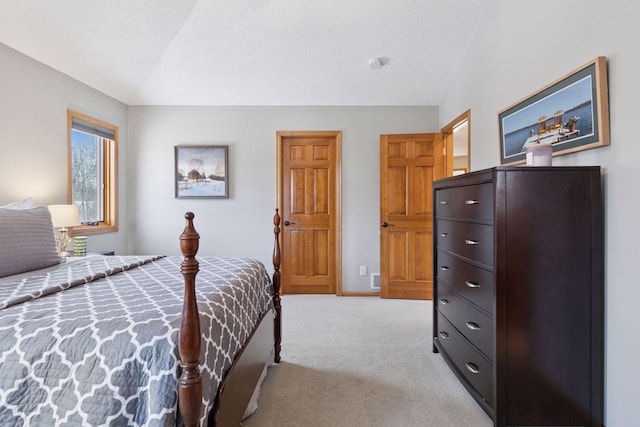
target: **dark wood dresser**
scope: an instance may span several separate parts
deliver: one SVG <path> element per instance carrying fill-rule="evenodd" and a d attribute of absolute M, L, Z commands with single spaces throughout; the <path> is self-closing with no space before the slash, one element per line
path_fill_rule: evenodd
<path fill-rule="evenodd" d="M 519 167 L 493 168 L 436 181 L 434 185 L 434 305 L 433 334 L 434 352 L 440 352 L 453 371 L 497 426 L 603 426 L 603 333 L 604 329 L 603 278 L 603 209 L 600 167 Z"/>

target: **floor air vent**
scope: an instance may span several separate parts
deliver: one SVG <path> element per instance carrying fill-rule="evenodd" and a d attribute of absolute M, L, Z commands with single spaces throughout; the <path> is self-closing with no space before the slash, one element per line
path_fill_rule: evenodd
<path fill-rule="evenodd" d="M 379 290 L 380 288 L 380 273 L 371 273 L 370 276 L 370 285 L 371 289 L 375 290 Z"/>

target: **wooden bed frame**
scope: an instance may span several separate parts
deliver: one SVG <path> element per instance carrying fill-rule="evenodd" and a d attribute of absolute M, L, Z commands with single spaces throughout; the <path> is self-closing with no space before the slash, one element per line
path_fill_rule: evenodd
<path fill-rule="evenodd" d="M 275 315 L 273 322 L 269 322 L 271 310 L 265 313 L 233 363 L 218 391 L 212 411 L 209 415 L 209 426 L 239 426 L 254 390 L 272 353 L 276 364 L 280 361 L 281 337 L 280 263 L 281 257 L 279 239 L 281 219 L 277 208 L 274 218 L 273 277 L 273 308 Z M 194 214 L 188 211 L 185 215 L 186 225 L 180 237 L 180 245 L 184 260 L 180 266 L 185 282 L 185 291 L 179 337 L 179 352 L 182 371 L 178 385 L 178 399 L 180 413 L 185 426 L 199 426 L 202 402 L 202 381 L 199 365 L 201 346 L 200 322 L 195 293 L 195 279 L 199 269 L 198 262 L 195 257 L 199 246 L 199 236 L 193 225 Z"/>

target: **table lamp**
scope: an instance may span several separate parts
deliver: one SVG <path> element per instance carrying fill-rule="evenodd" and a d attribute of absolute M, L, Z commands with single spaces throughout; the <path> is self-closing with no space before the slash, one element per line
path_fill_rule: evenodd
<path fill-rule="evenodd" d="M 71 240 L 68 234 L 68 227 L 82 224 L 81 223 L 78 209 L 76 205 L 49 205 L 48 208 L 51 214 L 53 226 L 58 229 L 59 234 L 56 237 L 56 243 L 59 254 L 64 257 L 68 256 L 66 249 Z"/>

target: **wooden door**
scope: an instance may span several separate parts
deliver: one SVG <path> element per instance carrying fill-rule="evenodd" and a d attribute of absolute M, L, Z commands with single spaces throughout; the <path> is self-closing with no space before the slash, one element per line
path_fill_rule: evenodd
<path fill-rule="evenodd" d="M 434 180 L 444 177 L 444 151 L 442 134 L 427 134 L 381 135 L 380 144 L 380 228 L 381 298 L 432 299 L 433 278 L 432 265 L 433 260 L 432 229 L 432 184 Z"/>
<path fill-rule="evenodd" d="M 341 255 L 339 233 L 340 226 L 339 207 L 339 156 L 341 132 L 278 132 L 279 205 L 281 206 L 283 222 L 282 246 L 283 250 L 282 293 L 315 293 L 332 294 L 341 292 L 340 277 Z"/>

